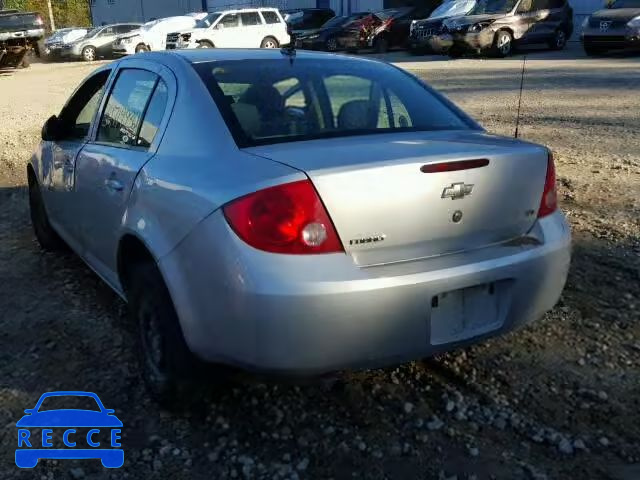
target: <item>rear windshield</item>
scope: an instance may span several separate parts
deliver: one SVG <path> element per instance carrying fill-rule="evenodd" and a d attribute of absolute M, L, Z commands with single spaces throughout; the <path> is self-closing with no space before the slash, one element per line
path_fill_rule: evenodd
<path fill-rule="evenodd" d="M 4 15 L 0 15 L 0 25 L 3 27 L 14 27 L 31 26 L 36 25 L 37 21 L 37 14 L 6 14 Z"/>
<path fill-rule="evenodd" d="M 287 58 L 281 59 L 207 62 L 194 65 L 213 97 L 239 146 L 249 146 L 343 136 L 376 134 L 385 132 L 475 129 L 475 124 L 443 98 L 406 73 L 387 64 L 375 62 L 297 59 L 292 62 Z"/>

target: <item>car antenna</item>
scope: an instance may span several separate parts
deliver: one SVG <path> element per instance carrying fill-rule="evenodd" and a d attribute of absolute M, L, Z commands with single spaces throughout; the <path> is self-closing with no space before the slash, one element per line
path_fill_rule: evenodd
<path fill-rule="evenodd" d="M 289 44 L 285 46 L 281 49 L 281 54 L 288 56 L 290 60 L 290 64 L 292 65 L 296 55 L 296 49 L 295 45 L 297 40 L 295 39 L 296 35 L 294 34 L 290 24 L 287 24 L 287 32 L 290 38 Z"/>
<path fill-rule="evenodd" d="M 522 100 L 523 90 L 525 76 L 526 58 L 526 54 L 523 58 L 521 76 L 520 88 L 519 95 L 517 111 L 516 123 L 514 136 L 516 139 L 518 138 L 521 107 Z"/>

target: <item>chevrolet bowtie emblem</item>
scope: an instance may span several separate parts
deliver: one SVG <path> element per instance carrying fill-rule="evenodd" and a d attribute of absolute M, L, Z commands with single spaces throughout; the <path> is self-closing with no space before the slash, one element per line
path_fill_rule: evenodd
<path fill-rule="evenodd" d="M 452 200 L 461 199 L 467 195 L 471 194 L 474 186 L 473 184 L 453 183 L 450 187 L 445 187 L 442 193 L 441 198 L 451 198 Z"/>

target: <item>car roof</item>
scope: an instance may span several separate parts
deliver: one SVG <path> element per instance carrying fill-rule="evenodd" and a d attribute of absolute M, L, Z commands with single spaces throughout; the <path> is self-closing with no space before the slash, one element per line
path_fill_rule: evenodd
<path fill-rule="evenodd" d="M 278 9 L 276 8 L 264 7 L 255 7 L 253 8 L 246 8 L 232 9 L 216 10 L 214 13 L 222 14 L 231 13 L 254 12 L 257 11 L 278 11 Z"/>
<path fill-rule="evenodd" d="M 281 49 L 263 49 L 257 48 L 255 49 L 180 49 L 163 52 L 154 52 L 150 54 L 144 54 L 150 56 L 155 55 L 159 56 L 170 55 L 178 56 L 193 64 L 220 61 L 247 60 L 263 60 L 282 59 L 288 61 L 291 57 L 282 53 Z M 369 62 L 376 61 L 367 59 L 316 51 L 296 50 L 294 58 L 318 60 L 346 61 L 355 62 Z"/>

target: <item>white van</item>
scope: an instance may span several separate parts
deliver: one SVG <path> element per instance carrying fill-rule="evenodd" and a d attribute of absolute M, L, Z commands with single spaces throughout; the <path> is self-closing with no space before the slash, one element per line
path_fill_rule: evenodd
<path fill-rule="evenodd" d="M 166 38 L 168 33 L 176 31 L 190 29 L 194 28 L 199 20 L 195 16 L 187 15 L 164 18 L 152 21 L 145 24 L 138 30 L 136 30 L 126 35 L 119 36 L 114 42 L 113 47 L 113 53 L 116 55 L 127 55 L 147 51 L 164 50 L 166 47 Z"/>
<path fill-rule="evenodd" d="M 228 10 L 212 13 L 198 23 L 197 28 L 182 31 L 176 30 L 167 37 L 167 48 L 270 48 L 277 48 L 290 42 L 286 23 L 278 10 L 273 8 L 248 9 Z"/>

